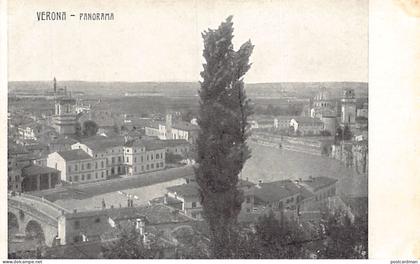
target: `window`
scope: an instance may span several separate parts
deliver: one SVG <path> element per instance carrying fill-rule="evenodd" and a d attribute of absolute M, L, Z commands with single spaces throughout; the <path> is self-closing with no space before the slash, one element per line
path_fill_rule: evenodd
<path fill-rule="evenodd" d="M 251 199 L 248 195 L 246 198 L 246 203 L 251 203 Z"/>
<path fill-rule="evenodd" d="M 95 221 L 95 223 L 100 223 L 100 218 L 96 218 Z"/>
<path fill-rule="evenodd" d="M 151 160 L 153 160 L 153 154 L 150 155 Z"/>
<path fill-rule="evenodd" d="M 143 162 L 143 156 L 141 156 L 141 162 Z"/>
<path fill-rule="evenodd" d="M 122 157 L 118 156 L 118 162 L 121 162 L 121 158 Z"/>
<path fill-rule="evenodd" d="M 112 157 L 111 159 L 111 163 L 114 164 L 115 162 L 115 157 Z"/>
<path fill-rule="evenodd" d="M 137 167 L 135 165 L 134 170 L 134 172 L 137 172 Z"/>
<path fill-rule="evenodd" d="M 163 159 L 163 153 L 161 153 L 160 156 L 161 159 Z"/>
<path fill-rule="evenodd" d="M 251 211 L 248 207 L 246 210 L 247 213 L 250 213 Z"/>
<path fill-rule="evenodd" d="M 81 170 L 84 170 L 84 164 L 81 165 Z"/>
<path fill-rule="evenodd" d="M 95 172 L 95 178 L 98 179 L 98 174 L 99 173 Z"/>
<path fill-rule="evenodd" d="M 102 170 L 101 174 L 101 178 L 104 178 L 104 172 Z"/>
<path fill-rule="evenodd" d="M 156 163 L 156 168 L 159 168 L 159 163 Z"/>
<path fill-rule="evenodd" d="M 98 167 L 98 163 L 96 161 L 95 163 L 95 169 L 99 168 Z"/>
<path fill-rule="evenodd" d="M 149 156 L 147 154 L 146 156 L 146 160 L 148 161 L 149 160 Z"/>
<path fill-rule="evenodd" d="M 71 171 L 71 166 L 69 164 L 68 169 L 69 174 Z"/>
<path fill-rule="evenodd" d="M 134 161 L 135 164 L 137 162 L 137 158 L 135 156 Z"/>
<path fill-rule="evenodd" d="M 91 174 L 87 174 L 87 180 L 90 180 L 91 178 Z"/>
<path fill-rule="evenodd" d="M 85 180 L 85 176 L 86 175 L 82 174 L 81 179 L 83 182 Z"/>
<path fill-rule="evenodd" d="M 126 160 L 126 162 L 129 162 L 129 157 L 127 157 Z"/>
<path fill-rule="evenodd" d="M 151 169 L 154 169 L 154 164 L 151 164 Z"/>
<path fill-rule="evenodd" d="M 75 229 L 79 229 L 80 227 L 80 223 L 77 219 L 74 223 L 74 227 Z"/>
<path fill-rule="evenodd" d="M 149 170 L 149 164 L 146 165 L 146 170 Z"/>
<path fill-rule="evenodd" d="M 79 176 L 77 175 L 75 176 L 74 177 L 74 181 L 77 182 L 78 182 L 79 178 Z"/>
<path fill-rule="evenodd" d="M 196 208 L 197 206 L 196 202 L 192 202 L 192 208 Z"/>
<path fill-rule="evenodd" d="M 91 169 L 91 163 L 87 163 L 87 169 Z"/>
<path fill-rule="evenodd" d="M 101 168 L 104 168 L 104 161 L 101 161 Z"/>
<path fill-rule="evenodd" d="M 159 159 L 159 154 L 156 154 L 156 159 Z"/>
<path fill-rule="evenodd" d="M 142 164 L 141 169 L 143 172 L 144 170 L 144 166 Z"/>
<path fill-rule="evenodd" d="M 72 176 L 69 176 L 69 181 L 72 182 Z"/>

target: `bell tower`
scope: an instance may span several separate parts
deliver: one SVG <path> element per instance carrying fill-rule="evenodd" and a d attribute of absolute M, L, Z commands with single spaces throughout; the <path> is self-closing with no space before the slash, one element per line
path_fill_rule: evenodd
<path fill-rule="evenodd" d="M 345 124 L 351 125 L 355 123 L 356 113 L 356 101 L 354 89 L 349 88 L 345 88 L 343 91 L 343 96 L 341 100 L 342 105 L 341 110 L 341 122 L 342 124 L 347 125 Z"/>

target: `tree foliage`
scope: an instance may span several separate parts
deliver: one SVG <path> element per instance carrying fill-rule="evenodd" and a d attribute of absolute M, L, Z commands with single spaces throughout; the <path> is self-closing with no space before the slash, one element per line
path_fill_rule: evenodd
<path fill-rule="evenodd" d="M 350 218 L 342 212 L 338 212 L 329 215 L 326 222 L 326 232 L 327 238 L 323 248 L 320 251 L 319 258 L 338 259 L 352 259 L 367 258 L 368 242 L 368 227 L 367 216 L 361 216 L 355 217 L 353 223 Z"/>
<path fill-rule="evenodd" d="M 91 120 L 86 120 L 88 121 L 83 122 L 82 131 L 83 136 L 87 137 L 95 135 L 98 131 L 99 127 L 98 126 L 95 122 Z"/>
<path fill-rule="evenodd" d="M 211 250 L 214 258 L 232 258 L 235 235 L 234 226 L 244 198 L 242 193 L 237 189 L 238 175 L 242 169 L 245 162 L 250 156 L 250 151 L 245 143 L 247 136 L 247 118 L 251 113 L 251 108 L 245 94 L 243 78 L 246 72 L 250 69 L 249 58 L 253 50 L 253 46 L 250 41 L 245 42 L 238 51 L 234 51 L 232 42 L 233 34 L 233 26 L 231 16 L 215 30 L 209 29 L 203 33 L 204 45 L 203 55 L 206 61 L 203 65 L 201 88 L 199 92 L 200 98 L 200 105 L 198 123 L 200 127 L 200 131 L 197 142 L 197 161 L 199 165 L 195 172 L 197 181 L 200 187 L 201 200 L 203 207 L 204 216 L 208 223 L 211 235 Z"/>
<path fill-rule="evenodd" d="M 134 226 L 130 226 L 132 227 L 120 228 L 118 230 L 117 240 L 108 244 L 103 246 L 101 251 L 102 253 L 102 257 L 108 259 L 152 259 L 158 257 L 159 250 L 157 246 L 153 243 L 146 245 L 143 240 L 141 236 Z"/>

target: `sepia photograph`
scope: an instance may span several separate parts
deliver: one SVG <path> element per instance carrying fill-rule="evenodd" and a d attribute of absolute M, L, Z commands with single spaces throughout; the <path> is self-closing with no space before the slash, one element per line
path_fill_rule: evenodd
<path fill-rule="evenodd" d="M 369 139 L 369 0 L 351 0 L 165 1 L 132 0 L 124 1 L 28 1 L 8 1 L 7 18 L 8 40 L 7 127 L 7 255 L 10 259 L 368 259 Z"/>

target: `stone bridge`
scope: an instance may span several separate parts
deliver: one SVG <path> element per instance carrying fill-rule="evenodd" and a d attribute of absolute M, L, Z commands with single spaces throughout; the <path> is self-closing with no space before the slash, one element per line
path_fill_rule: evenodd
<path fill-rule="evenodd" d="M 68 210 L 42 198 L 25 194 L 15 195 L 11 195 L 9 192 L 8 197 L 8 219 L 9 239 L 18 235 L 23 236 L 27 239 L 36 239 L 48 246 L 52 246 L 54 240 L 58 233 L 58 217 L 65 213 L 69 213 Z"/>

